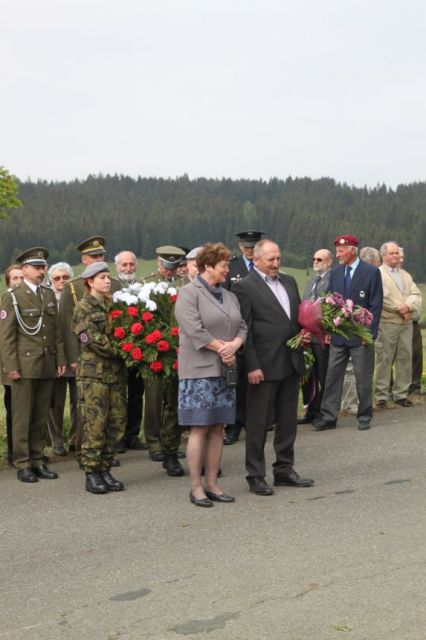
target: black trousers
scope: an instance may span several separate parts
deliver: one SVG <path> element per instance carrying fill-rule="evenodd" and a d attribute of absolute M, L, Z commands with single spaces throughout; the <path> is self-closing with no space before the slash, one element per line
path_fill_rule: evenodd
<path fill-rule="evenodd" d="M 138 376 L 136 368 L 128 368 L 127 391 L 127 419 L 125 432 L 122 439 L 125 445 L 130 445 L 138 438 L 142 422 L 143 408 L 144 383 L 143 378 Z"/>
<path fill-rule="evenodd" d="M 297 417 L 299 382 L 299 377 L 296 373 L 278 381 L 263 382 L 259 384 L 248 384 L 247 397 L 246 444 L 246 468 L 248 477 L 266 477 L 266 468 L 264 451 L 270 414 L 271 405 L 274 409 L 275 421 L 274 447 L 276 459 L 273 465 L 274 476 L 278 477 L 282 474 L 286 474 L 294 465 L 294 444 L 297 432 Z"/>
<path fill-rule="evenodd" d="M 303 403 L 307 405 L 306 416 L 310 418 L 317 418 L 321 417 L 321 405 L 327 373 L 329 354 L 329 345 L 323 347 L 319 344 L 315 343 L 310 344 L 315 359 L 311 376 L 307 382 L 302 384 Z"/>
<path fill-rule="evenodd" d="M 423 349 L 422 336 L 419 322 L 413 322 L 413 332 L 412 355 L 412 381 L 409 389 L 409 393 L 419 393 L 421 389 L 421 381 L 423 369 Z"/>
<path fill-rule="evenodd" d="M 12 392 L 11 385 L 4 385 L 4 404 L 6 415 L 6 425 L 7 439 L 8 461 L 10 464 L 13 460 L 13 453 L 12 430 Z"/>

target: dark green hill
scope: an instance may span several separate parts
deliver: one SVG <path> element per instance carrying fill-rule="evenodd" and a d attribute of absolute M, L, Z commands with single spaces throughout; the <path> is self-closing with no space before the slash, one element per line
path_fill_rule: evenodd
<path fill-rule="evenodd" d="M 361 244 L 378 247 L 387 240 L 394 240 L 405 248 L 407 268 L 418 281 L 426 281 L 426 183 L 415 183 L 392 190 L 382 185 L 372 189 L 351 187 L 328 178 L 313 180 L 307 178 L 279 180 L 190 179 L 186 176 L 175 179 L 151 178 L 131 178 L 123 176 L 89 176 L 85 181 L 20 183 L 18 191 L 24 206 L 12 214 L 9 222 L 0 221 L 0 259 L 2 268 L 9 264 L 18 250 L 40 244 L 49 247 L 52 262 L 62 258 L 74 264 L 79 258 L 73 247 L 80 240 L 97 233 L 106 235 L 110 260 L 121 249 L 126 248 L 145 258 L 153 258 L 155 246 L 168 243 L 194 247 L 208 240 L 222 240 L 230 247 L 236 246 L 234 232 L 247 228 L 260 228 L 281 245 L 287 265 L 302 268 L 309 264 L 312 252 L 320 247 L 333 248 L 333 239 L 337 234 L 350 233 L 359 236 Z"/>

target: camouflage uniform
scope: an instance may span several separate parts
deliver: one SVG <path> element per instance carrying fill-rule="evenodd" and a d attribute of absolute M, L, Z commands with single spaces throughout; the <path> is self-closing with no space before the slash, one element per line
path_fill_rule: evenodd
<path fill-rule="evenodd" d="M 98 300 L 90 294 L 86 294 L 76 305 L 73 316 L 72 331 L 79 339 L 81 351 L 76 372 L 77 388 L 77 396 L 82 427 L 81 466 L 88 473 L 96 471 L 109 471 L 117 443 L 124 433 L 126 422 L 126 382 L 127 374 L 124 362 L 115 352 L 110 341 L 111 329 L 108 318 L 109 304 Z"/>
<path fill-rule="evenodd" d="M 80 346 L 79 341 L 72 331 L 72 320 L 75 307 L 85 294 L 84 278 L 76 277 L 66 283 L 60 298 L 59 307 L 59 318 L 64 344 L 65 355 L 68 366 L 77 362 L 80 355 Z M 81 420 L 78 414 L 78 421 L 75 438 L 71 438 L 70 443 L 77 453 L 78 458 L 81 444 Z M 117 279 L 111 277 L 111 294 L 121 289 L 121 285 Z"/>
<path fill-rule="evenodd" d="M 166 454 L 176 454 L 180 443 L 180 430 L 178 425 L 177 412 L 178 378 L 158 379 L 145 378 L 145 387 L 144 435 L 151 454 L 162 451 Z M 143 279 L 147 282 L 156 282 L 167 281 L 170 285 L 178 289 L 184 285 L 184 279 L 177 277 L 171 280 L 166 280 L 158 271 Z"/>

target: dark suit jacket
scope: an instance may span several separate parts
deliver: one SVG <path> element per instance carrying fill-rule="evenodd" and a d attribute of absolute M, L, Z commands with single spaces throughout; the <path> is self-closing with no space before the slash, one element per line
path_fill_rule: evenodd
<path fill-rule="evenodd" d="M 318 288 L 318 297 L 322 296 L 326 293 L 330 292 L 330 285 L 329 287 L 330 280 L 331 270 L 328 270 L 322 278 Z M 312 276 L 307 282 L 304 294 L 303 299 L 310 299 L 312 290 L 315 283 L 316 276 Z"/>
<path fill-rule="evenodd" d="M 229 266 L 229 272 L 225 283 L 225 287 L 229 290 L 231 290 L 234 284 L 243 278 L 247 276 L 249 272 L 246 266 L 245 261 L 243 255 L 238 256 L 234 256 L 230 261 Z"/>
<path fill-rule="evenodd" d="M 233 285 L 232 290 L 239 300 L 242 315 L 247 324 L 248 332 L 244 353 L 245 368 L 248 372 L 258 369 L 262 370 L 266 381 L 280 380 L 294 373 L 304 375 L 304 360 L 302 352 L 293 350 L 286 346 L 287 340 L 297 334 L 300 330 L 297 320 L 300 298 L 295 278 L 281 273 L 279 277 L 289 296 L 291 315 L 289 319 L 280 304 L 268 286 L 257 272 L 254 270 L 245 277 Z"/>
<path fill-rule="evenodd" d="M 374 337 L 377 337 L 378 328 L 383 302 L 383 291 L 382 282 L 379 269 L 371 264 L 361 260 L 353 275 L 347 297 L 351 299 L 355 304 L 367 308 L 373 315 L 373 321 L 370 329 Z M 330 291 L 338 293 L 344 296 L 344 283 L 345 265 L 338 265 L 331 270 L 330 283 Z M 332 336 L 332 344 L 338 345 L 357 346 L 361 344 L 360 340 L 356 338 L 347 340 L 339 336 Z"/>

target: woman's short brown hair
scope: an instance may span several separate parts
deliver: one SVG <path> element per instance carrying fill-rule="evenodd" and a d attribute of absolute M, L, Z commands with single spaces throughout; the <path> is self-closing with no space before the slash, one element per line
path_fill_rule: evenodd
<path fill-rule="evenodd" d="M 13 264 L 9 266 L 8 266 L 6 270 L 5 271 L 5 282 L 7 287 L 11 286 L 10 285 L 10 274 L 12 270 L 16 269 L 21 270 L 21 265 L 19 264 Z"/>
<path fill-rule="evenodd" d="M 207 242 L 198 254 L 196 260 L 197 267 L 200 273 L 204 272 L 207 266 L 213 267 L 218 263 L 222 261 L 229 261 L 231 254 L 230 252 L 224 244 L 220 242 L 219 243 Z"/>

